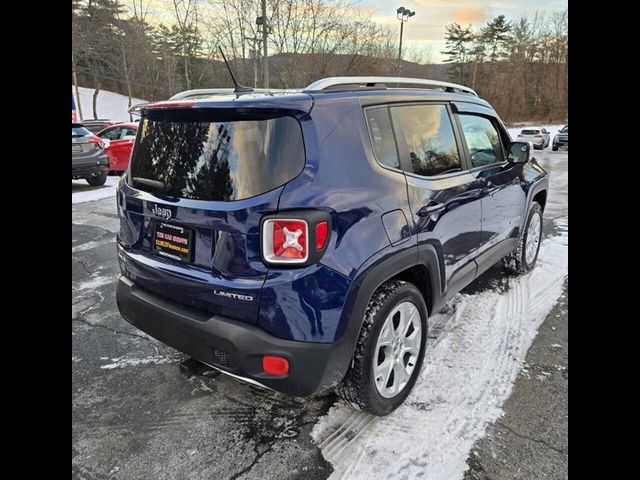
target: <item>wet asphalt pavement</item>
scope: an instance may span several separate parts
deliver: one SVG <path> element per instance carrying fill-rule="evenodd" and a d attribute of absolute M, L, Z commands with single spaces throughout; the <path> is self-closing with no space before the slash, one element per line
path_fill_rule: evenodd
<path fill-rule="evenodd" d="M 72 205 L 72 403 L 73 427 L 72 450 L 73 478 L 84 479 L 325 479 L 333 471 L 309 435 L 318 418 L 337 400 L 333 392 L 314 398 L 293 398 L 255 388 L 226 376 L 194 375 L 180 371 L 179 364 L 187 357 L 145 335 L 121 319 L 115 304 L 115 282 L 118 272 L 114 238 L 119 227 L 114 198 Z M 487 430 L 487 436 L 473 447 L 465 480 L 559 478 L 567 477 L 568 299 L 566 293 L 546 319 L 527 356 L 527 361 L 504 408 L 506 415 Z M 567 215 L 567 153 L 546 151 L 535 155 L 550 173 L 551 191 L 544 217 L 555 218 Z M 495 288 L 503 282 L 501 270 L 496 266 L 464 290 L 469 293 Z M 73 183 L 72 196 L 88 189 Z M 543 235 L 553 234 L 552 222 L 547 222 Z"/>

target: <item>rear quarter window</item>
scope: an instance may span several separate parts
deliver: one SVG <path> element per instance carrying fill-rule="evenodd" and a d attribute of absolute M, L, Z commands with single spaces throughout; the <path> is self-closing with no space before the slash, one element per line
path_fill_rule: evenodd
<path fill-rule="evenodd" d="M 370 108 L 365 110 L 365 115 L 375 156 L 379 163 L 387 167 L 399 168 L 399 164 L 396 146 L 389 113 L 387 107 L 379 107 L 375 108 Z"/>

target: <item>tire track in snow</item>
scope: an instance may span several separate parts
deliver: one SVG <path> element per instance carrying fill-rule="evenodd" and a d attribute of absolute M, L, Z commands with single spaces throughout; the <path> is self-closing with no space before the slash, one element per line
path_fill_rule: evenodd
<path fill-rule="evenodd" d="M 312 435 L 325 457 L 335 467 L 331 479 L 414 479 L 443 480 L 462 479 L 467 466 L 466 461 L 474 442 L 484 435 L 486 427 L 502 415 L 502 405 L 509 396 L 538 328 L 562 293 L 567 269 L 567 220 L 563 218 L 555 221 L 559 234 L 543 240 L 537 267 L 525 276 L 509 279 L 509 287 L 506 292 L 487 291 L 472 295 L 457 295 L 453 300 L 453 312 L 433 316 L 431 320 L 443 328 L 437 340 L 429 340 L 420 379 L 405 404 L 388 417 L 380 418 L 354 411 L 339 400 L 314 427 Z"/>

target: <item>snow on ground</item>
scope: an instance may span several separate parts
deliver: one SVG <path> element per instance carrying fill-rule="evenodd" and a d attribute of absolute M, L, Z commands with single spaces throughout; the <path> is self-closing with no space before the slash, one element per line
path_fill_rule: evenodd
<path fill-rule="evenodd" d="M 507 292 L 492 290 L 471 295 L 457 294 L 451 302 L 451 313 L 434 315 L 430 320 L 432 324 L 443 324 L 443 330 L 436 340 L 428 342 L 423 368 L 417 384 L 405 403 L 389 416 L 380 418 L 354 411 L 339 400 L 312 430 L 312 436 L 334 468 L 331 479 L 396 479 L 461 480 L 467 467 L 466 461 L 474 442 L 483 436 L 487 426 L 503 415 L 502 406 L 508 397 L 539 327 L 562 294 L 568 263 L 567 252 L 568 230 L 567 217 L 554 220 L 559 234 L 543 240 L 536 269 L 523 277 L 509 279 Z"/>
<path fill-rule="evenodd" d="M 115 198 L 115 194 L 117 183 L 120 177 L 116 176 L 108 176 L 105 185 L 100 187 L 91 187 L 84 179 L 80 180 L 72 180 L 72 204 L 81 203 L 112 197 Z"/>
<path fill-rule="evenodd" d="M 125 368 L 135 366 L 150 364 L 154 364 L 156 365 L 170 363 L 177 363 L 183 359 L 178 355 L 167 356 L 158 355 L 142 358 L 126 358 L 120 357 L 111 359 L 112 363 L 100 366 L 100 368 L 109 370 L 119 368 Z"/>
<path fill-rule="evenodd" d="M 119 122 L 126 122 L 130 121 L 128 110 L 128 97 L 123 95 L 104 90 L 101 90 L 98 95 L 97 102 L 97 118 L 101 118 L 110 119 Z M 80 103 L 84 120 L 94 119 L 93 110 L 93 94 L 95 90 L 92 88 L 79 87 L 80 95 Z M 146 102 L 146 100 L 132 98 L 132 105 Z M 72 91 L 75 98 L 75 88 L 72 84 Z"/>

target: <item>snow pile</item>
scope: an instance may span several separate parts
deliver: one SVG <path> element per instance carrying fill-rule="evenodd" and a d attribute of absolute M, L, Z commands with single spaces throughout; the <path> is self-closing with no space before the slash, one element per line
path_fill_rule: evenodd
<path fill-rule="evenodd" d="M 82 203 L 111 197 L 115 199 L 115 195 L 117 183 L 120 177 L 116 176 L 108 176 L 105 185 L 100 187 L 93 187 L 89 186 L 86 180 L 72 180 L 72 204 Z"/>
<path fill-rule="evenodd" d="M 97 99 L 97 118 L 110 119 L 119 122 L 126 122 L 130 121 L 128 110 L 128 97 L 123 95 L 104 90 L 100 90 Z M 80 103 L 84 120 L 89 120 L 94 118 L 93 111 L 93 94 L 95 90 L 90 88 L 79 87 L 80 95 Z M 146 102 L 146 100 L 132 98 L 132 105 Z M 72 92 L 75 98 L 75 87 L 72 86 Z"/>
<path fill-rule="evenodd" d="M 331 478 L 384 479 L 422 478 L 426 480 L 447 480 L 462 479 L 467 466 L 466 462 L 473 444 L 484 435 L 486 427 L 503 415 L 502 406 L 508 397 L 539 327 L 562 294 L 568 266 L 567 249 L 568 233 L 567 220 L 565 216 L 555 222 L 560 233 L 543 241 L 536 268 L 527 275 L 509 280 L 507 292 L 492 290 L 472 295 L 456 295 L 452 301 L 452 313 L 434 315 L 430 320 L 432 324 L 443 325 L 441 333 L 436 340 L 429 340 L 420 378 L 406 402 L 388 417 L 379 418 L 353 410 L 340 401 L 313 428 L 312 436 L 334 468 Z"/>

